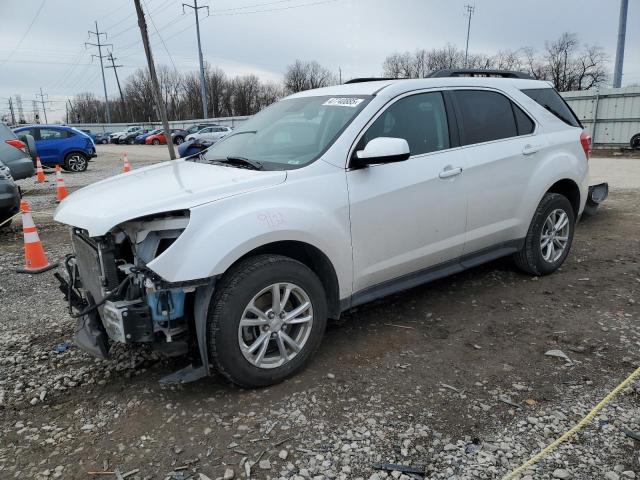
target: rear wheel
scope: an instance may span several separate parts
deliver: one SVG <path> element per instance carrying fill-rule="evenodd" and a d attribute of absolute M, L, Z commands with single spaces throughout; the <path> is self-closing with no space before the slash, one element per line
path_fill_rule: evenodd
<path fill-rule="evenodd" d="M 183 143 L 184 142 L 184 138 L 180 136 L 176 136 L 173 142 L 174 144 L 179 145 Z"/>
<path fill-rule="evenodd" d="M 160 145 L 160 141 L 157 139 L 153 139 L 152 142 L 153 145 Z"/>
<path fill-rule="evenodd" d="M 522 250 L 514 255 L 515 264 L 522 270 L 533 275 L 545 275 L 555 272 L 564 262 L 569 252 L 574 234 L 575 218 L 572 205 L 565 196 L 554 193 L 546 193 L 542 199 L 535 212 L 526 237 Z"/>
<path fill-rule="evenodd" d="M 631 148 L 636 150 L 640 150 L 640 134 L 637 134 L 633 136 L 630 142 L 630 146 Z"/>
<path fill-rule="evenodd" d="M 65 159 L 64 166 L 65 170 L 76 172 L 83 172 L 87 170 L 88 164 L 88 159 L 84 154 L 75 152 L 67 155 Z"/>
<path fill-rule="evenodd" d="M 211 359 L 218 371 L 235 384 L 245 387 L 260 387 L 278 383 L 303 368 L 318 348 L 325 330 L 327 310 L 325 294 L 322 284 L 314 272 L 298 261 L 280 255 L 259 255 L 242 261 L 228 272 L 218 285 L 211 306 L 208 321 L 208 337 Z"/>

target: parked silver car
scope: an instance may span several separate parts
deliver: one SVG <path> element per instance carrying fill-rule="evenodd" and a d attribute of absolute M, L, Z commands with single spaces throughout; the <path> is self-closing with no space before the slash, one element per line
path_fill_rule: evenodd
<path fill-rule="evenodd" d="M 228 134 L 233 130 L 229 127 L 223 126 L 209 126 L 202 129 L 195 133 L 191 134 L 186 137 L 186 141 L 195 140 L 208 140 L 215 141 L 219 140 Z"/>

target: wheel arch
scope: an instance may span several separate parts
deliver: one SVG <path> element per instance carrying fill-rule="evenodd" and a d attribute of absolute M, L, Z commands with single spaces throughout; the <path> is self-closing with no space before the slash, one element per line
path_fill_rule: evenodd
<path fill-rule="evenodd" d="M 302 263 L 310 269 L 317 275 L 324 287 L 327 297 L 327 302 L 329 318 L 337 319 L 340 315 L 340 305 L 338 276 L 334 267 L 328 256 L 317 247 L 305 242 L 296 240 L 283 240 L 268 243 L 255 248 L 244 254 L 233 263 L 232 266 L 249 257 L 262 254 L 276 254 L 292 258 Z"/>
<path fill-rule="evenodd" d="M 547 189 L 546 193 L 556 193 L 565 196 L 571 204 L 573 209 L 575 218 L 577 218 L 579 214 L 581 202 L 581 196 L 580 189 L 576 182 L 568 178 L 564 178 L 556 182 Z"/>

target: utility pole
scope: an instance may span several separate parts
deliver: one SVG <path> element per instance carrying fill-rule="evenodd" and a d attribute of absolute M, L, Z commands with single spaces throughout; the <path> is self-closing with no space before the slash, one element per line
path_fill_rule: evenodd
<path fill-rule="evenodd" d="M 40 94 L 36 94 L 36 97 L 40 97 L 41 102 L 43 110 L 45 120 L 45 124 L 48 124 L 48 120 L 47 117 L 45 104 L 44 97 L 47 96 L 48 98 L 48 95 L 44 95 L 42 91 L 42 87 L 40 87 Z"/>
<path fill-rule="evenodd" d="M 206 8 L 208 17 L 209 13 L 209 6 L 198 6 L 197 0 L 193 0 L 194 5 L 182 3 L 183 11 L 183 15 L 185 12 L 185 7 L 191 8 L 194 10 L 196 23 L 197 40 L 199 59 L 200 69 L 201 91 L 203 114 L 204 119 L 208 119 L 208 105 L 206 93 L 205 79 L 203 59 L 201 44 L 199 24 L 199 19 L 198 10 Z"/>
<path fill-rule="evenodd" d="M 340 66 L 339 68 L 339 83 L 341 86 L 342 82 L 342 71 Z"/>
<path fill-rule="evenodd" d="M 465 5 L 466 13 L 465 15 L 468 17 L 468 24 L 466 41 L 465 56 L 465 63 L 464 65 L 466 69 L 468 65 L 468 53 L 469 45 L 470 29 L 471 21 L 473 14 L 475 10 L 475 5 L 471 5 L 467 4 Z"/>
<path fill-rule="evenodd" d="M 151 79 L 153 86 L 153 93 L 157 110 L 159 113 L 162 121 L 164 133 L 171 160 L 175 160 L 176 156 L 168 120 L 166 108 L 162 98 L 151 49 L 149 42 L 146 22 L 144 12 L 141 5 L 140 0 L 134 0 L 140 30 Z"/>
<path fill-rule="evenodd" d="M 615 61 L 613 88 L 621 88 L 623 66 L 626 35 L 626 30 L 628 6 L 628 0 L 621 0 L 620 9 L 617 46 Z"/>
<path fill-rule="evenodd" d="M 122 65 L 115 65 L 115 60 L 118 58 L 114 58 L 111 51 L 108 52 L 108 58 L 112 65 L 107 65 L 106 68 L 112 68 L 114 72 L 122 104 L 122 109 L 123 117 L 127 116 L 126 115 L 126 107 L 117 72 L 117 68 L 124 66 Z"/>
<path fill-rule="evenodd" d="M 21 124 L 25 123 L 25 119 L 22 101 L 22 99 L 20 95 L 16 95 L 16 101 L 18 112 L 18 120 L 20 124 Z"/>
<path fill-rule="evenodd" d="M 39 113 L 38 107 L 38 103 L 36 100 L 32 100 L 32 104 L 33 114 L 34 123 L 39 124 L 40 124 Z"/>
<path fill-rule="evenodd" d="M 13 98 L 9 97 L 9 108 L 11 116 L 12 121 L 12 125 L 16 125 L 14 109 L 13 106 L 12 99 Z"/>
<path fill-rule="evenodd" d="M 85 50 L 88 44 L 89 45 L 98 47 L 99 54 L 97 55 L 92 54 L 92 57 L 99 57 L 102 76 L 106 111 L 107 123 L 111 123 L 111 118 L 108 100 L 107 92 L 105 75 L 104 71 L 103 60 L 104 56 L 102 55 L 101 48 L 107 46 L 114 46 L 111 44 L 107 44 L 101 43 L 101 35 L 107 36 L 107 34 L 103 32 L 99 32 L 98 28 L 97 21 L 95 21 L 95 25 L 96 31 L 88 31 L 89 37 L 91 39 L 91 35 L 95 35 L 97 43 L 85 42 Z"/>
<path fill-rule="evenodd" d="M 73 123 L 74 113 L 73 107 L 70 100 L 68 99 L 67 98 L 67 103 L 65 104 L 67 108 L 67 112 L 70 112 L 72 121 Z M 67 123 L 69 123 L 69 113 L 67 113 Z M 79 123 L 77 117 L 75 123 Z"/>

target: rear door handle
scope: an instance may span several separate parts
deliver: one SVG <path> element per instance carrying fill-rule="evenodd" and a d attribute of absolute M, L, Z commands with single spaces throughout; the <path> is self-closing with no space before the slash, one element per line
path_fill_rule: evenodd
<path fill-rule="evenodd" d="M 535 153 L 539 151 L 542 147 L 541 145 L 536 145 L 528 144 L 523 147 L 522 154 L 525 155 L 530 155 Z"/>
<path fill-rule="evenodd" d="M 439 178 L 444 179 L 456 176 L 462 173 L 462 168 L 460 167 L 455 167 L 455 168 L 449 165 L 444 168 L 444 170 L 439 173 Z"/>

